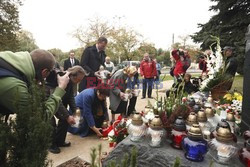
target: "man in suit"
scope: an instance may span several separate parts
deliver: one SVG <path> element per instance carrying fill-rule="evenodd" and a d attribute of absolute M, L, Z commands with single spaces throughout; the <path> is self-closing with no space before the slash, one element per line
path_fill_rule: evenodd
<path fill-rule="evenodd" d="M 70 52 L 69 58 L 64 61 L 64 68 L 65 72 L 67 69 L 72 67 L 76 65 L 79 65 L 79 60 L 74 57 L 74 52 Z"/>
<path fill-rule="evenodd" d="M 69 58 L 64 61 L 64 71 L 65 71 L 74 66 L 79 65 L 79 60 L 75 58 L 75 56 L 74 52 L 71 51 L 69 55 Z M 74 96 L 78 95 L 77 94 L 77 84 L 73 84 L 73 88 Z"/>
<path fill-rule="evenodd" d="M 104 37 L 100 37 L 97 42 L 97 43 L 92 46 L 87 47 L 84 51 L 82 55 L 80 64 L 89 74 L 88 76 L 83 79 L 79 86 L 79 90 L 80 92 L 85 89 L 90 87 L 94 87 L 97 86 L 98 82 L 98 78 L 100 78 L 100 76 L 98 73 L 100 66 L 105 66 L 104 64 L 106 56 L 105 51 L 106 46 L 108 42 L 106 38 Z"/>

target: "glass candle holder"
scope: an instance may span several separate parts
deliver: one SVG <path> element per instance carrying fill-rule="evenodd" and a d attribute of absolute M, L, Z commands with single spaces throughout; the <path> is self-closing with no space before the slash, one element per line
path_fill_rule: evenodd
<path fill-rule="evenodd" d="M 182 143 L 182 147 L 185 153 L 185 157 L 190 160 L 193 161 L 199 162 L 204 160 L 204 157 L 208 150 L 207 140 L 206 142 L 202 137 L 202 133 L 200 128 L 198 124 L 193 124 L 193 125 L 188 132 L 188 136 L 183 139 Z"/>
<path fill-rule="evenodd" d="M 216 133 L 215 138 L 208 142 L 209 148 L 209 152 L 213 159 L 219 163 L 224 164 L 229 164 L 231 159 L 237 152 L 237 145 L 234 141 L 234 136 L 231 132 L 231 130 L 229 124 L 224 120 L 222 120 L 218 125 L 218 126 L 216 129 Z"/>
<path fill-rule="evenodd" d="M 187 136 L 186 127 L 184 119 L 183 120 L 182 116 L 179 116 L 175 121 L 174 126 L 173 124 L 173 128 L 171 132 L 171 137 L 172 141 L 171 146 L 177 149 L 182 149 L 182 142 L 183 138 Z"/>
<path fill-rule="evenodd" d="M 152 147 L 160 147 L 162 140 L 163 137 L 165 133 L 164 132 L 162 122 L 159 116 L 160 115 L 155 115 L 155 116 L 152 121 L 151 121 L 149 125 L 148 132 L 147 132 L 150 137 L 150 141 L 149 145 Z"/>
<path fill-rule="evenodd" d="M 197 124 L 198 123 L 197 118 L 197 116 L 195 112 L 191 112 L 188 117 L 186 121 L 186 129 L 189 130 L 192 126 L 193 124 Z"/>
<path fill-rule="evenodd" d="M 143 123 L 141 116 L 139 113 L 135 113 L 133 116 L 132 121 L 131 125 L 130 123 L 128 127 L 128 132 L 130 135 L 130 140 L 136 142 L 140 141 L 140 139 L 144 136 L 145 136 L 146 131 L 146 127 Z"/>

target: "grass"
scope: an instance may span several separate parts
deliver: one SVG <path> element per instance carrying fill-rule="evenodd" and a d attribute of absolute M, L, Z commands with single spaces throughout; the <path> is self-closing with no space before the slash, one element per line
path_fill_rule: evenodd
<path fill-rule="evenodd" d="M 243 76 L 239 75 L 235 77 L 234 80 L 231 90 L 236 90 L 240 92 L 243 92 Z"/>

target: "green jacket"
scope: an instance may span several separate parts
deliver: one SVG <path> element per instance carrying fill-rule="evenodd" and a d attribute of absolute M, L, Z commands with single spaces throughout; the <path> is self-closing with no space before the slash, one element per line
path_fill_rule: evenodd
<path fill-rule="evenodd" d="M 4 78 L 0 78 L 0 104 L 2 105 L 11 111 L 15 113 L 18 111 L 17 107 L 17 105 L 20 110 L 20 108 L 24 109 L 29 106 L 30 101 L 29 100 L 29 95 L 28 88 L 25 82 L 16 78 L 12 77 L 2 77 Z M 31 57 L 29 53 L 27 52 L 19 52 L 15 53 L 8 51 L 4 52 L 0 52 L 0 57 L 10 64 L 25 75 L 29 82 L 32 83 L 35 79 L 35 71 Z M 45 105 L 46 105 L 46 109 L 47 117 L 49 118 L 53 116 L 57 110 L 60 102 L 61 102 L 61 98 L 65 94 L 64 90 L 58 87 L 57 87 L 53 94 L 48 98 Z"/>

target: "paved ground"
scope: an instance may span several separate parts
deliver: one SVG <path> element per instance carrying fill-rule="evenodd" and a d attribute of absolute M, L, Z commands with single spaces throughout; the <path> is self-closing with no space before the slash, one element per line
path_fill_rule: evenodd
<path fill-rule="evenodd" d="M 113 149 L 109 148 L 109 144 L 107 140 L 103 140 L 98 138 L 95 136 L 91 136 L 83 138 L 79 136 L 73 135 L 68 133 L 67 136 L 66 140 L 71 142 L 71 147 L 67 148 L 61 148 L 61 153 L 59 154 L 49 154 L 49 160 L 50 158 L 53 162 L 53 166 L 56 166 L 68 160 L 78 156 L 83 159 L 89 162 L 90 162 L 90 156 L 91 148 L 96 147 L 100 144 L 102 144 L 103 152 L 109 152 Z M 137 100 L 136 109 L 138 111 L 142 111 L 147 104 L 149 100 L 153 105 L 154 99 L 141 99 L 141 92 L 140 95 Z M 170 81 L 165 81 L 161 83 L 162 85 L 159 90 L 159 97 L 161 96 L 165 96 L 165 91 L 170 88 L 173 82 L 172 80 Z M 156 98 L 156 92 L 154 89 L 153 92 L 152 96 Z"/>

